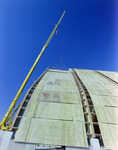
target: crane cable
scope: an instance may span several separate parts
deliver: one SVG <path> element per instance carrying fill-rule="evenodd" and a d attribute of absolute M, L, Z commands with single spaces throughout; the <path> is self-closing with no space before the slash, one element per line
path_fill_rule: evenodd
<path fill-rule="evenodd" d="M 66 67 L 63 61 L 62 60 L 63 47 L 64 35 L 65 22 L 64 20 L 63 30 L 62 33 L 63 31 L 62 36 L 62 41 L 61 54 L 60 60 L 57 64 L 56 67 L 60 67 L 58 66 L 63 67 L 63 65 L 65 69 Z M 58 64 L 61 62 L 62 66 Z"/>

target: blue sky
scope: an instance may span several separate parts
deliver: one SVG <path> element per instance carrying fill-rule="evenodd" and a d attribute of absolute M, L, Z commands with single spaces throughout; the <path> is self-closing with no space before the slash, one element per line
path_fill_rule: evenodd
<path fill-rule="evenodd" d="M 118 0 L 24 0 L 1 0 L 0 3 L 0 121 L 1 121 L 27 74 L 33 64 L 39 53 L 53 29 L 55 24 L 57 23 L 62 14 L 65 9 L 66 13 L 61 23 L 58 28 L 58 35 L 55 34 L 41 58 L 31 77 L 26 86 L 20 98 L 17 103 L 17 105 L 21 102 L 27 91 L 33 83 L 44 71 L 48 66 L 54 67 L 58 64 L 61 56 L 64 63 L 67 68 L 75 68 L 95 70 L 99 70 L 114 71 L 118 72 Z"/>

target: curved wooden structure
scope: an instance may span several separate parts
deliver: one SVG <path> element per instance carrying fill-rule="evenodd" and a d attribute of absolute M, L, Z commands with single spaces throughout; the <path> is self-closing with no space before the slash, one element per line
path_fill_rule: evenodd
<path fill-rule="evenodd" d="M 48 68 L 37 81 L 33 84 L 28 92 L 25 97 L 17 114 L 13 125 L 11 128 L 12 131 L 18 130 L 15 136 L 15 142 L 36 143 L 46 145 L 51 145 L 68 146 L 82 148 L 88 148 L 98 145 L 97 149 L 98 148 L 114 149 L 115 150 L 117 149 L 118 127 L 118 87 L 116 84 L 117 81 L 113 82 L 111 78 L 105 78 L 104 72 L 101 71 L 100 73 L 97 71 L 77 69 L 70 69 L 67 71 L 55 70 Z M 17 120 L 22 120 L 19 127 Z M 114 73 L 110 72 L 116 76 L 118 76 L 118 73 Z M 26 111 L 22 117 L 24 109 Z M 26 102 L 28 104 L 26 107 Z"/>

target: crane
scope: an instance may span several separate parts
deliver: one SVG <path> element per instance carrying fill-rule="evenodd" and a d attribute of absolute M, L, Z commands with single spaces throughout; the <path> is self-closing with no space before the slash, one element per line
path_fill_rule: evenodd
<path fill-rule="evenodd" d="M 11 123 L 7 125 L 6 124 L 6 123 L 8 120 L 13 108 L 15 107 L 16 103 L 18 100 L 24 88 L 33 72 L 35 68 L 43 53 L 48 46 L 48 45 L 52 38 L 60 23 L 62 19 L 65 14 L 66 11 L 64 11 L 61 17 L 58 22 L 55 26 L 55 27 L 47 40 L 39 54 L 30 70 L 26 77 L 17 93 L 12 102 L 5 115 L 0 123 L 0 128 L 3 130 L 9 130 L 10 126 Z"/>

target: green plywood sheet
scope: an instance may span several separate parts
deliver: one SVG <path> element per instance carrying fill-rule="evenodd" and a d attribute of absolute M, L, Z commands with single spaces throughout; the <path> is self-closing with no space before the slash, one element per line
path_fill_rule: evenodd
<path fill-rule="evenodd" d="M 49 108 L 50 110 L 49 105 L 49 104 L 45 102 L 38 102 L 37 105 L 36 110 L 34 116 L 34 117 L 41 118 L 48 118 Z"/>
<path fill-rule="evenodd" d="M 63 86 L 66 87 L 64 86 L 69 87 L 76 87 L 76 84 L 74 80 L 73 79 L 72 77 L 71 82 L 66 79 L 63 79 L 62 82 L 62 86 Z"/>
<path fill-rule="evenodd" d="M 53 92 L 51 96 L 52 96 L 52 102 L 61 102 L 61 92 Z"/>
<path fill-rule="evenodd" d="M 83 147 L 88 147 L 86 136 L 84 126 L 85 125 L 81 122 L 74 122 L 64 121 L 60 121 L 60 132 L 61 130 L 60 134 L 59 145 L 73 146 L 80 147 L 78 146 Z"/>
<path fill-rule="evenodd" d="M 54 91 L 57 92 L 55 91 L 60 92 L 62 90 L 61 86 L 57 86 L 45 85 L 43 89 L 43 90 L 48 91 Z"/>
<path fill-rule="evenodd" d="M 25 142 L 28 132 L 29 134 L 29 130 L 30 124 L 32 119 L 27 117 L 23 117 L 23 118 L 18 131 L 15 136 L 15 141 L 24 142 Z"/>
<path fill-rule="evenodd" d="M 36 143 L 44 144 L 55 145 L 75 146 L 85 147 L 89 146 L 87 145 L 87 141 L 85 133 L 84 124 L 81 122 L 64 121 L 54 120 L 40 119 L 36 118 L 32 118 L 32 121 L 30 120 L 31 123 L 30 128 L 27 129 L 29 131 L 27 132 L 26 133 L 26 127 L 25 129 L 22 135 L 21 131 L 19 131 L 18 136 L 15 141 L 20 141 L 20 137 L 21 138 L 21 142 Z M 25 122 L 28 123 L 28 121 Z M 26 118 L 25 119 L 26 121 Z"/>
<path fill-rule="evenodd" d="M 42 89 L 44 85 L 39 83 L 39 84 L 34 91 L 32 95 L 31 100 L 32 100 L 36 101 L 38 98 L 39 94 Z"/>
<path fill-rule="evenodd" d="M 51 145 L 49 144 L 55 145 L 59 145 L 59 131 L 60 133 L 59 126 L 59 121 L 55 120 L 48 120 L 47 122 L 47 126 L 45 134 L 44 144 L 48 144 Z"/>
<path fill-rule="evenodd" d="M 108 123 L 114 123 L 118 124 L 118 108 L 113 107 L 115 108 L 111 107 L 104 107 L 104 110 L 107 117 Z"/>
<path fill-rule="evenodd" d="M 80 96 L 78 94 L 66 93 L 61 93 L 61 102 L 68 103 L 76 103 L 80 104 L 81 102 Z"/>
<path fill-rule="evenodd" d="M 61 110 L 60 115 L 60 119 L 65 120 L 72 120 L 72 105 L 70 104 L 61 104 L 61 109 L 60 107 Z"/>
<path fill-rule="evenodd" d="M 118 97 L 109 97 L 112 104 L 112 106 L 117 106 L 118 108 Z"/>
<path fill-rule="evenodd" d="M 36 108 L 37 102 L 38 101 L 30 101 L 25 112 L 24 116 L 27 117 L 31 117 L 32 118 L 34 114 Z"/>
<path fill-rule="evenodd" d="M 118 72 L 114 72 L 104 71 L 98 71 L 110 78 L 116 81 L 117 83 L 118 81 Z"/>
<path fill-rule="evenodd" d="M 50 103 L 49 106 L 50 110 L 48 116 L 49 119 L 58 119 L 59 121 L 60 117 L 60 103 Z"/>
<path fill-rule="evenodd" d="M 87 88 L 90 94 L 105 95 L 114 96 L 118 96 L 118 87 L 110 82 L 110 81 L 107 80 L 100 75 L 95 72 L 91 70 L 81 70 L 75 69 L 80 78 Z"/>
<path fill-rule="evenodd" d="M 75 146 L 77 146 L 80 147 L 78 146 L 83 147 L 88 147 L 86 136 L 84 123 L 82 122 L 73 122 L 73 145 Z"/>
<path fill-rule="evenodd" d="M 99 122 L 108 123 L 114 123 L 118 124 L 118 108 L 114 107 L 107 107 L 99 106 L 95 105 L 95 109 Z"/>
<path fill-rule="evenodd" d="M 101 103 L 101 105 L 106 106 L 112 106 L 112 98 L 111 100 L 109 96 L 99 96 L 99 100 Z"/>
<path fill-rule="evenodd" d="M 50 69 L 48 70 L 54 72 L 59 73 L 57 72 L 64 73 L 68 73 L 68 71 L 65 71 L 53 69 Z"/>
<path fill-rule="evenodd" d="M 41 91 L 38 98 L 38 101 L 51 101 L 52 99 L 52 93 L 54 92 L 50 91 Z"/>
<path fill-rule="evenodd" d="M 101 100 L 100 100 L 98 95 L 95 95 L 91 94 L 92 102 L 93 100 L 94 105 L 101 105 Z"/>
<path fill-rule="evenodd" d="M 26 142 L 31 143 L 44 143 L 45 133 L 45 132 L 47 125 L 47 120 L 43 119 L 41 119 L 33 118 L 31 124 L 28 134 L 26 140 Z"/>
<path fill-rule="evenodd" d="M 62 88 L 62 92 L 66 93 L 64 92 L 71 93 L 77 93 L 78 95 L 78 91 L 77 87 L 72 88 L 74 87 L 68 87 L 64 86 Z"/>
<path fill-rule="evenodd" d="M 82 112 L 82 106 L 80 105 L 72 105 L 72 109 L 73 121 L 84 121 L 84 118 Z"/>
<path fill-rule="evenodd" d="M 58 103 L 50 103 L 42 102 L 38 102 L 38 103 L 34 117 L 41 118 L 46 118 L 55 119 L 59 119 L 60 117 L 60 104 Z"/>
<path fill-rule="evenodd" d="M 118 125 L 112 124 L 108 124 L 108 126 L 110 130 L 112 139 L 114 143 L 116 150 L 118 149 Z"/>
<path fill-rule="evenodd" d="M 57 102 L 61 102 L 61 92 L 47 91 L 41 91 L 40 95 L 39 93 L 38 101 L 44 101 Z"/>
<path fill-rule="evenodd" d="M 73 146 L 73 123 L 68 121 L 61 121 L 60 124 L 60 134 L 59 145 L 67 145 L 65 146 L 69 145 L 67 146 Z"/>
<path fill-rule="evenodd" d="M 114 142 L 112 138 L 112 134 L 115 134 L 113 133 L 112 133 L 110 129 L 108 124 L 104 124 L 100 123 L 99 126 L 100 124 L 100 128 L 102 135 L 103 141 L 106 149 L 111 149 L 115 150 L 115 147 Z"/>
<path fill-rule="evenodd" d="M 110 96 L 106 95 L 108 96 L 104 95 L 100 96 L 102 95 L 95 95 L 91 94 L 91 96 L 92 100 L 95 105 L 109 106 L 113 106 L 118 107 L 118 97 Z"/>
<path fill-rule="evenodd" d="M 104 107 L 95 105 L 95 109 L 97 117 L 99 122 L 103 122 L 108 123 L 108 122 L 105 111 L 104 112 Z"/>

